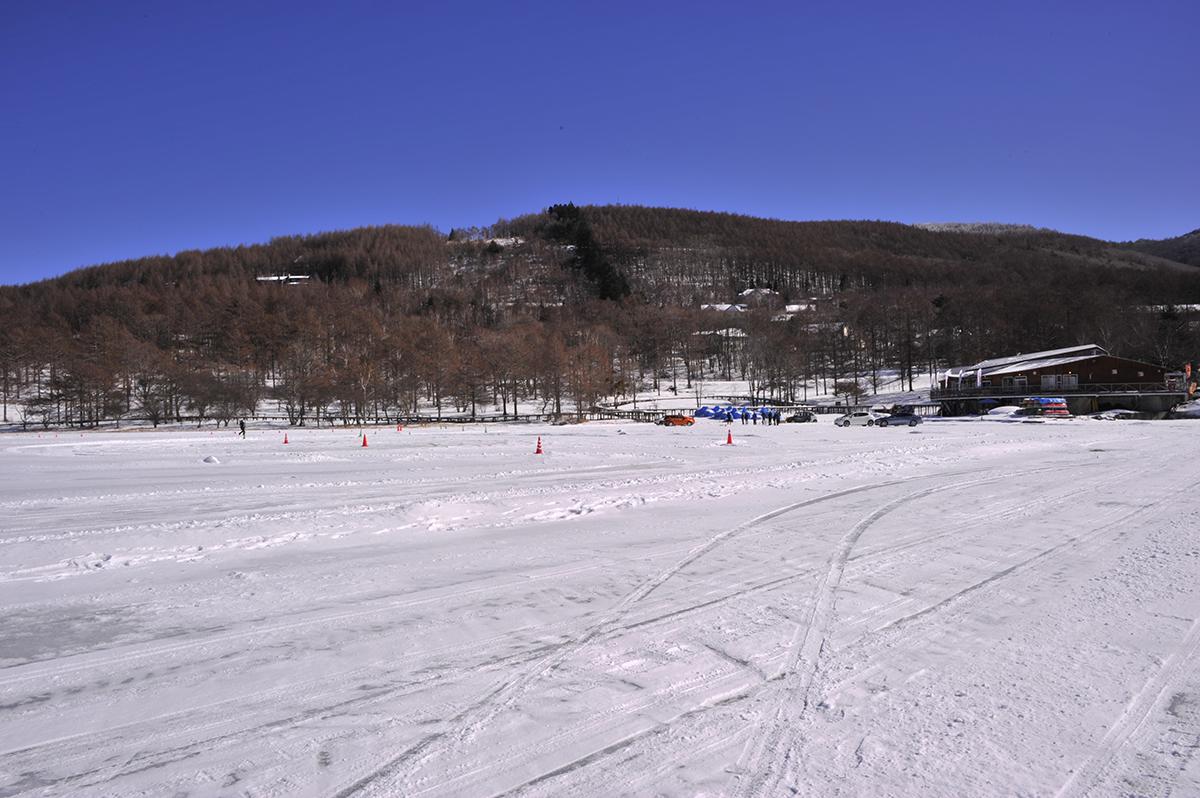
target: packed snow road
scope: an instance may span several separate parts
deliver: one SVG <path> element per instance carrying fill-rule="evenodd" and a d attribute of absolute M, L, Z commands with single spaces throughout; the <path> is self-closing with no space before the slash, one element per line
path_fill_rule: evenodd
<path fill-rule="evenodd" d="M 0 795 L 480 796 L 487 795 L 1200 795 L 1200 467 L 1189 454 L 1195 423 L 1070 421 L 1037 425 L 951 421 L 900 429 L 838 428 L 816 424 L 734 429 L 733 447 L 717 422 L 679 429 L 609 424 L 369 431 L 366 449 L 351 430 L 270 431 L 192 431 L 5 435 L 0 446 Z"/>

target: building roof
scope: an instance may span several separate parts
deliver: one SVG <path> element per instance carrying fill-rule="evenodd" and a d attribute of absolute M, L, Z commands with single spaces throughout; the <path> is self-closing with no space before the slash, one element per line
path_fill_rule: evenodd
<path fill-rule="evenodd" d="M 996 367 L 1036 360 L 1073 355 L 1087 356 L 1106 355 L 1107 351 L 1093 344 L 1022 354 L 1007 357 L 988 359 L 969 367 L 969 371 L 981 368 L 985 370 Z"/>
<path fill-rule="evenodd" d="M 1058 359 L 1066 357 L 1080 360 L 1109 354 L 1104 348 L 1093 344 L 1021 354 L 1005 357 L 984 360 L 969 366 L 953 367 L 947 370 L 946 377 L 956 378 L 972 372 L 981 372 L 985 375 L 1005 372 L 1020 371 L 1040 367 L 1028 365 L 1035 362 Z"/>
<path fill-rule="evenodd" d="M 996 368 L 983 370 L 984 376 L 1018 373 L 1052 367 L 1091 359 L 1096 356 L 1088 354 L 1071 357 L 1045 358 L 1038 360 L 1024 361 L 1020 363 Z"/>
<path fill-rule="evenodd" d="M 295 283 L 302 280 L 307 280 L 312 277 L 307 274 L 287 274 L 283 275 L 259 276 L 255 279 L 260 282 L 276 282 Z"/>
<path fill-rule="evenodd" d="M 692 333 L 693 336 L 718 336 L 726 338 L 742 338 L 747 337 L 747 333 L 739 328 L 726 328 L 717 330 L 703 330 Z"/>

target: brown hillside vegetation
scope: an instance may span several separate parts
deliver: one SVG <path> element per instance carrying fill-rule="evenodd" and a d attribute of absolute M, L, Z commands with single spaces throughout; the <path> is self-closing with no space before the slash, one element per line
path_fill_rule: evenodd
<path fill-rule="evenodd" d="M 673 295 L 680 302 L 727 296 L 731 291 L 748 286 L 774 287 L 787 298 L 840 291 L 852 286 L 880 289 L 903 287 L 948 288 L 1002 286 L 1015 281 L 1027 287 L 1050 281 L 1056 284 L 1110 284 L 1148 296 L 1185 296 L 1194 291 L 1194 270 L 1168 260 L 1085 237 L 1032 229 L 998 235 L 932 231 L 897 223 L 860 221 L 790 222 L 719 213 L 631 206 L 604 206 L 583 208 L 603 249 L 652 296 Z M 536 235 L 544 226 L 544 215 L 530 215 L 498 226 L 511 234 Z"/>
<path fill-rule="evenodd" d="M 428 227 L 385 226 L 275 239 L 265 244 L 188 252 L 91 267 L 40 283 L 0 288 L 0 386 L 6 419 L 18 404 L 27 423 L 87 423 L 112 417 L 229 419 L 250 413 L 264 399 L 274 399 L 295 423 L 327 418 L 394 417 L 429 405 L 471 413 L 491 402 L 511 414 L 517 400 L 534 400 L 548 412 L 570 411 L 666 378 L 681 389 L 705 375 L 748 378 L 756 392 L 784 398 L 799 396 L 811 382 L 870 385 L 887 368 L 912 376 L 954 363 L 996 354 L 1094 342 L 1121 354 L 1171 364 L 1194 355 L 1198 341 L 1188 319 L 1172 306 L 1200 302 L 1200 271 L 1140 249 L 1032 228 L 995 234 L 929 230 L 887 222 L 786 222 L 727 214 L 627 206 L 575 207 L 569 203 L 476 230 L 442 233 Z M 702 310 L 701 304 L 747 302 L 745 313 Z M 257 278 L 308 275 L 296 284 Z"/>
<path fill-rule="evenodd" d="M 1168 260 L 1190 265 L 1200 267 L 1200 228 L 1182 236 L 1161 240 L 1150 240 L 1144 239 L 1120 245 L 1126 248 L 1143 252 Z"/>

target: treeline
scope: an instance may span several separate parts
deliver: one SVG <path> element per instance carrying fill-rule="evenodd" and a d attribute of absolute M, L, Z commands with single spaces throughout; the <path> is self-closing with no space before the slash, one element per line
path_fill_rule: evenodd
<path fill-rule="evenodd" d="M 937 232 L 877 222 L 790 223 L 720 214 L 618 206 L 581 208 L 568 204 L 485 228 L 446 235 L 427 227 L 375 227 L 98 266 L 32 285 L 0 288 L 0 393 L 4 420 L 46 425 L 89 425 L 116 418 L 231 421 L 273 402 L 293 423 L 399 417 L 420 412 L 517 414 L 521 408 L 568 414 L 648 385 L 687 391 L 712 378 L 749 380 L 754 393 L 797 400 L 813 389 L 870 393 L 884 370 L 898 369 L 908 381 L 946 366 L 1001 354 L 1093 342 L 1125 356 L 1171 364 L 1195 357 L 1198 342 L 1191 312 L 1175 306 L 1200 301 L 1200 282 L 1192 268 L 1156 268 L 1140 255 L 1094 240 L 1042 231 L 997 235 Z M 761 289 L 745 314 L 701 311 L 702 302 L 734 302 L 749 288 Z M 309 274 L 299 285 L 256 278 Z"/>

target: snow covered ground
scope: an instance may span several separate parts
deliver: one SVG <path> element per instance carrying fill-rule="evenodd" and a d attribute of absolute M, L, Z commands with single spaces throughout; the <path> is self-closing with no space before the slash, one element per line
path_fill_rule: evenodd
<path fill-rule="evenodd" d="M 734 447 L 716 421 L 681 429 L 622 424 L 371 429 L 366 449 L 349 429 L 269 431 L 191 431 L 13 434 L 0 436 L 0 795 L 383 796 L 565 795 L 906 796 L 1200 794 L 1200 469 L 1190 452 L 1194 423 L 1075 420 L 1032 425 L 956 419 L 900 429 L 834 428 L 827 417 L 817 424 L 733 428 Z"/>

